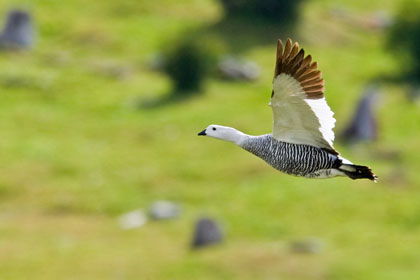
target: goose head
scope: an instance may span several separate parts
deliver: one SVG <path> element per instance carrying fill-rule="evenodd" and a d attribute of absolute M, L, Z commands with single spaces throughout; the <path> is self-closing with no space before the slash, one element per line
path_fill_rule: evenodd
<path fill-rule="evenodd" d="M 227 141 L 233 142 L 239 145 L 246 137 L 246 134 L 243 133 L 231 127 L 216 125 L 212 124 L 202 131 L 197 134 L 200 136 L 207 136 Z"/>

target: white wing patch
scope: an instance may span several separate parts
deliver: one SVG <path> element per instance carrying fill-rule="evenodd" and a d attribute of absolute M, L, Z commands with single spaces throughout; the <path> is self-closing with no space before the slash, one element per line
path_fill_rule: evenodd
<path fill-rule="evenodd" d="M 315 99 L 308 99 L 306 94 L 299 82 L 291 76 L 282 72 L 274 79 L 273 86 L 274 93 L 271 102 L 273 113 L 273 137 L 281 141 L 298 144 L 306 144 L 330 150 L 334 150 L 333 146 L 334 134 L 332 130 L 335 124 L 333 113 L 326 102 L 325 98 Z"/>
<path fill-rule="evenodd" d="M 305 99 L 305 102 L 310 106 L 312 110 L 315 114 L 320 123 L 319 131 L 320 131 L 323 137 L 328 143 L 332 147 L 335 136 L 333 130 L 336 121 L 334 117 L 333 118 L 334 113 L 333 112 L 328 105 L 324 97 L 321 99 Z"/>

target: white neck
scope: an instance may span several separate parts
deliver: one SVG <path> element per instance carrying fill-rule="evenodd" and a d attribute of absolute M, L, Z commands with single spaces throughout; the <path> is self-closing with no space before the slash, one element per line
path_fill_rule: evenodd
<path fill-rule="evenodd" d="M 210 136 L 219 139 L 235 143 L 236 145 L 241 146 L 241 145 L 249 136 L 249 135 L 230 127 L 224 127 L 224 128 L 223 132 L 217 135 L 208 135 Z"/>

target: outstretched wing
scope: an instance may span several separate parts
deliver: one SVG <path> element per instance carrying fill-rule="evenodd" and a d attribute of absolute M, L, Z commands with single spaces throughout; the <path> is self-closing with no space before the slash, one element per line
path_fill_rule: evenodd
<path fill-rule="evenodd" d="M 326 149 L 333 153 L 338 155 L 333 146 L 334 134 L 332 130 L 335 125 L 335 121 L 333 114 L 324 97 L 324 81 L 320 72 L 317 68 L 317 62 L 311 62 L 312 59 L 310 55 L 305 56 L 303 48 L 299 50 L 298 42 L 292 45 L 292 41 L 288 39 L 284 48 L 281 40 L 278 40 L 276 64 L 273 85 L 273 90 L 270 103 L 273 111 L 273 137 L 278 140 L 291 143 L 312 145 L 317 147 Z"/>

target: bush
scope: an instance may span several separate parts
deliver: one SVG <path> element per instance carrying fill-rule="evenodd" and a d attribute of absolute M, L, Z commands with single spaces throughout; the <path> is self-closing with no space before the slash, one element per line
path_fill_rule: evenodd
<path fill-rule="evenodd" d="M 297 19 L 299 10 L 299 5 L 304 0 L 235 0 L 221 0 L 222 5 L 223 5 L 228 16 L 256 16 L 281 23 L 293 22 Z"/>
<path fill-rule="evenodd" d="M 215 55 L 211 48 L 202 40 L 186 39 L 182 40 L 171 49 L 167 51 L 164 69 L 173 81 L 176 94 L 187 94 L 193 92 L 199 92 L 202 88 L 203 83 L 215 64 Z"/>
<path fill-rule="evenodd" d="M 404 67 L 407 71 L 410 78 L 420 80 L 420 4 L 416 1 L 408 1 L 403 4 L 393 26 L 390 30 L 388 38 L 388 45 L 390 49 L 394 51 L 402 60 Z"/>

